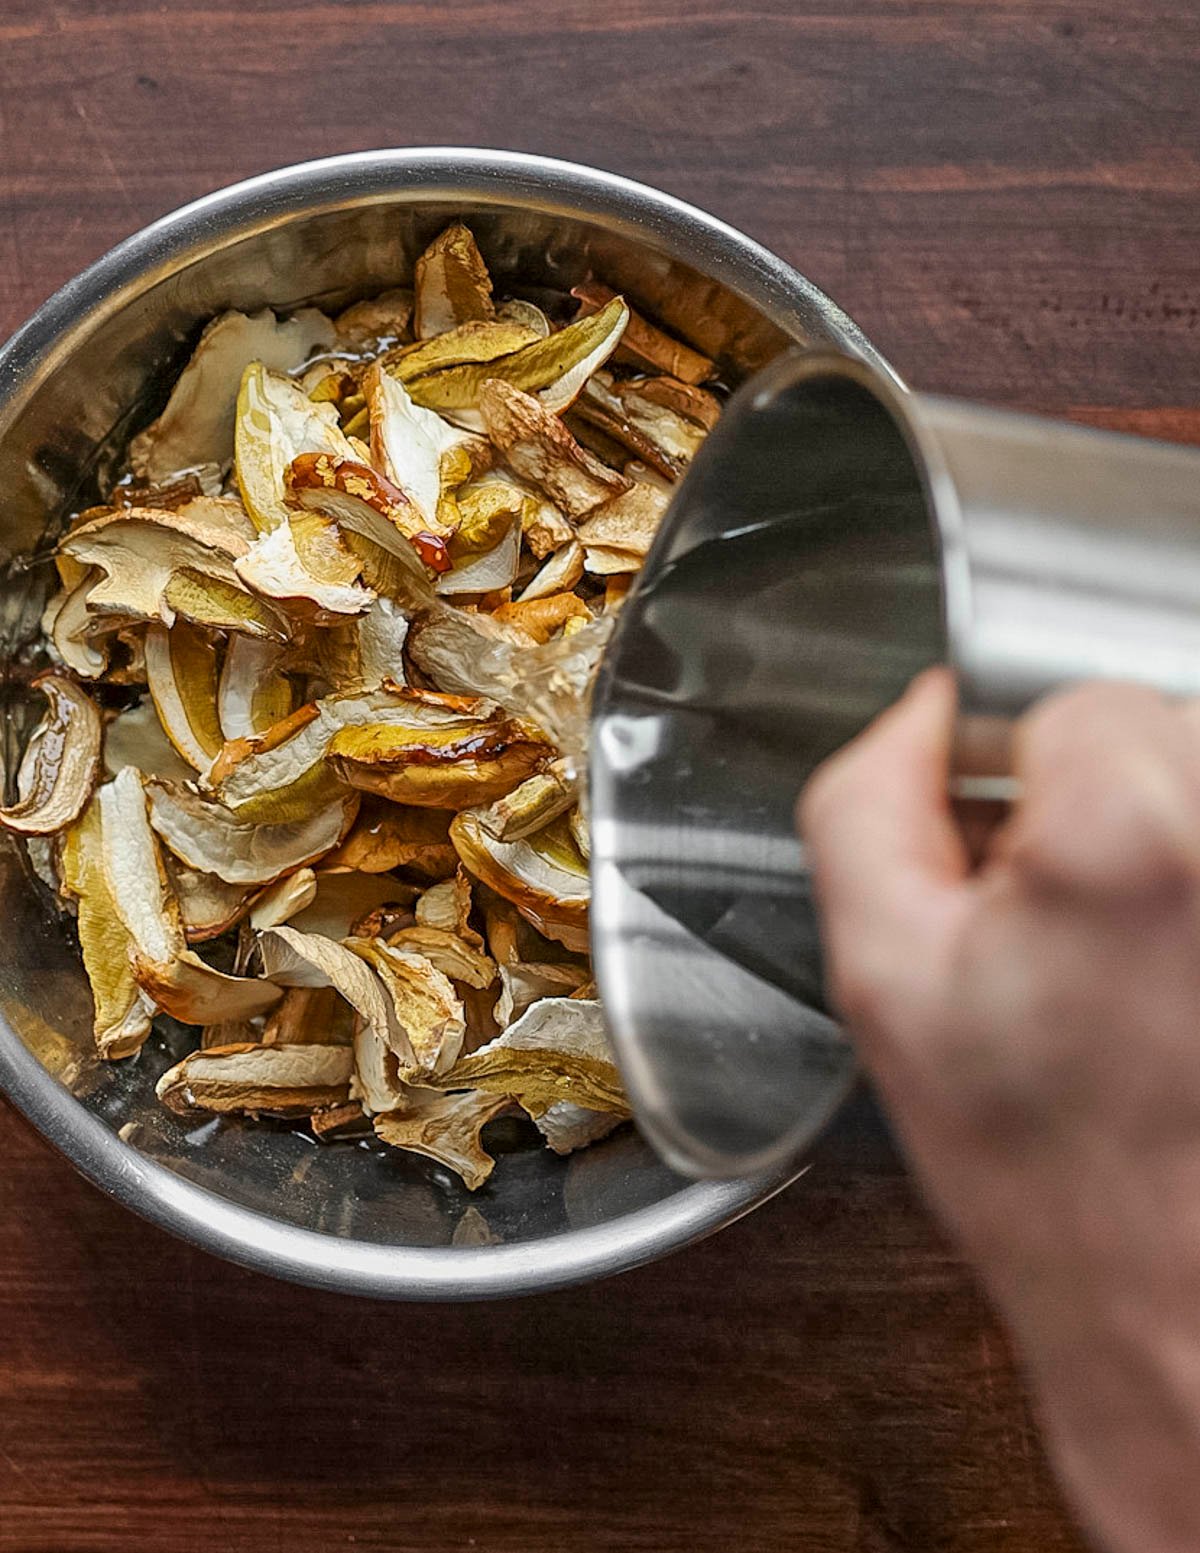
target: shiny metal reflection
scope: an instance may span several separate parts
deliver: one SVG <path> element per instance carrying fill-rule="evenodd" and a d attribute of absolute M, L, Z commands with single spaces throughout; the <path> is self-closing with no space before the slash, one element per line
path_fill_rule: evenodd
<path fill-rule="evenodd" d="M 1200 693 L 1200 452 L 907 392 L 863 358 L 817 351 L 776 361 L 737 394 L 681 487 L 608 652 L 597 694 L 592 756 L 593 933 L 600 984 L 643 1128 L 675 1167 L 696 1175 L 730 1175 L 779 1166 L 807 1143 L 847 1089 L 854 1058 L 826 1004 L 810 879 L 793 826 L 794 799 L 816 764 L 859 732 L 927 664 L 950 661 L 961 682 L 955 795 L 992 802 L 1013 797 L 1008 744 L 1013 721 L 1038 695 L 1065 682 L 1099 676 L 1141 680 L 1184 695 Z"/>

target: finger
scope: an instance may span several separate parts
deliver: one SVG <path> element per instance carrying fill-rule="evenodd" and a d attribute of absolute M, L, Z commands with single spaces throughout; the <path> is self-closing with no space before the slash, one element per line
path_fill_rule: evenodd
<path fill-rule="evenodd" d="M 1200 725 L 1195 708 L 1170 700 L 1155 690 L 1131 685 L 1091 684 L 1050 696 L 1019 722 L 1014 738 L 1014 768 L 1023 796 L 1008 825 L 993 839 L 992 856 L 1000 865 L 1019 869 L 1028 880 L 1045 889 L 1104 896 L 1133 897 L 1175 888 L 1200 878 Z"/>
<path fill-rule="evenodd" d="M 799 822 L 815 881 L 835 993 L 843 1005 L 920 951 L 917 941 L 928 931 L 925 907 L 966 879 L 969 863 L 946 795 L 955 699 L 954 679 L 943 669 L 920 675 L 900 702 L 816 773 L 800 799 Z"/>

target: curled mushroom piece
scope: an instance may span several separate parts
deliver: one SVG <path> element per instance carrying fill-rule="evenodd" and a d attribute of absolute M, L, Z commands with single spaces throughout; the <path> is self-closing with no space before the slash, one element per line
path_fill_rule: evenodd
<path fill-rule="evenodd" d="M 76 683 L 60 675 L 47 672 L 33 681 L 34 688 L 41 690 L 49 706 L 29 739 L 17 777 L 18 801 L 10 807 L 0 807 L 0 827 L 27 836 L 57 834 L 80 818 L 92 795 L 101 769 L 102 719 L 94 702 Z"/>
<path fill-rule="evenodd" d="M 300 1118 L 321 1141 L 370 1137 L 453 1170 L 474 1190 L 494 1169 L 481 1135 L 493 1116 L 525 1113 L 506 1142 L 567 1153 L 605 1135 L 628 1114 L 596 1001 L 588 950 L 588 834 L 579 776 L 586 770 L 590 693 L 602 654 L 680 477 L 721 411 L 717 364 L 647 317 L 594 276 L 568 296 L 501 265 L 496 289 L 471 230 L 454 222 L 381 293 L 352 299 L 333 321 L 317 310 L 223 314 L 204 329 L 159 418 L 135 439 L 100 503 L 71 516 L 54 555 L 59 587 L 42 614 L 47 649 L 62 668 L 40 683 L 50 705 L 16 772 L 17 800 L 0 822 L 24 834 L 36 871 L 73 915 L 94 1001 L 96 1050 L 110 1059 L 135 1053 L 162 1012 L 178 1062 L 160 1084 L 163 1102 L 183 1113 Z M 586 274 L 583 254 L 554 258 L 560 275 Z M 177 1021 L 195 1024 L 194 1051 L 185 1057 Z"/>
<path fill-rule="evenodd" d="M 441 1081 L 444 1088 L 475 1088 L 510 1096 L 536 1118 L 561 1101 L 625 1118 L 630 1112 L 597 1001 L 552 997 L 539 1000 L 492 1042 L 454 1065 Z"/>
<path fill-rule="evenodd" d="M 512 1105 L 506 1096 L 484 1093 L 447 1094 L 423 1088 L 409 1088 L 403 1093 L 399 1107 L 375 1118 L 375 1134 L 383 1141 L 399 1149 L 424 1155 L 456 1172 L 470 1191 L 478 1190 L 491 1175 L 496 1161 L 482 1147 L 481 1135 L 484 1127 Z"/>
<path fill-rule="evenodd" d="M 468 871 L 506 899 L 541 933 L 574 951 L 586 953 L 589 947 L 588 914 L 590 891 L 587 866 L 579 854 L 565 821 L 561 818 L 530 836 L 512 841 L 502 841 L 489 834 L 476 810 L 460 812 L 450 827 L 451 839 Z"/>
<path fill-rule="evenodd" d="M 315 1108 L 347 1101 L 354 1057 L 349 1048 L 307 1043 L 295 1046 L 238 1044 L 195 1051 L 161 1077 L 156 1088 L 158 1098 L 172 1110 L 184 1115 L 197 1110 L 221 1114 L 264 1115 L 284 1117 L 310 1114 Z"/>

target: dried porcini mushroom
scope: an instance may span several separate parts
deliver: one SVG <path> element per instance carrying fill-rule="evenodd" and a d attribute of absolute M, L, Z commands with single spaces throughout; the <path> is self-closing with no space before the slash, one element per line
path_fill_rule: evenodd
<path fill-rule="evenodd" d="M 588 951 L 588 834 L 577 774 L 585 768 L 590 687 L 619 607 L 653 540 L 676 482 L 721 410 L 713 363 L 594 279 L 576 289 L 581 310 L 516 276 L 519 297 L 495 288 L 471 231 L 459 222 L 435 236 L 401 286 L 356 301 L 332 320 L 321 312 L 223 314 L 205 329 L 157 421 L 135 439 L 116 485 L 69 523 L 54 556 L 60 588 L 44 610 L 43 631 L 63 670 L 34 681 L 50 703 L 17 771 L 17 798 L 0 823 L 24 834 L 39 875 L 73 913 L 93 996 L 95 1045 L 106 1059 L 135 1053 L 160 1011 L 195 1026 L 194 1047 L 160 1082 L 162 1100 L 182 1112 L 305 1119 L 319 1140 L 370 1136 L 446 1167 L 476 1190 L 494 1170 L 480 1135 L 493 1116 L 524 1110 L 549 1148 L 563 1154 L 606 1135 L 628 1112 L 596 1002 Z"/>
<path fill-rule="evenodd" d="M 57 834 L 78 820 L 90 800 L 101 770 L 102 719 L 95 702 L 74 681 L 54 673 L 44 673 L 33 681 L 33 688 L 41 690 L 49 706 L 29 739 L 17 777 L 18 799 L 14 805 L 0 808 L 0 827 L 27 836 Z"/>

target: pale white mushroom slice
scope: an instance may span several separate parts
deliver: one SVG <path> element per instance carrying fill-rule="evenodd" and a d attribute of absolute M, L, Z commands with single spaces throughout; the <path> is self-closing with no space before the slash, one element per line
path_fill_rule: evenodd
<path fill-rule="evenodd" d="M 372 590 L 353 581 L 328 581 L 317 576 L 305 566 L 297 548 L 295 535 L 289 523 L 283 522 L 260 535 L 236 563 L 236 574 L 239 580 L 257 593 L 286 604 L 305 600 L 324 613 L 332 615 L 356 615 L 369 608 L 376 596 Z"/>
<path fill-rule="evenodd" d="M 346 1101 L 353 1070 L 353 1053 L 347 1046 L 306 1043 L 297 1045 L 233 1045 L 203 1049 L 191 1054 L 163 1075 L 156 1087 L 157 1097 L 172 1110 L 183 1115 L 196 1110 L 224 1114 L 288 1116 L 306 1115 L 316 1108 Z"/>
<path fill-rule="evenodd" d="M 256 896 L 250 908 L 249 919 L 251 927 L 260 931 L 281 925 L 294 918 L 315 900 L 317 892 L 317 876 L 311 867 L 304 867 L 270 885 Z"/>
<path fill-rule="evenodd" d="M 572 539 L 555 551 L 518 596 L 519 601 L 526 602 L 550 596 L 562 591 L 573 589 L 582 579 L 584 572 L 584 553 L 582 545 L 576 540 Z"/>
<path fill-rule="evenodd" d="M 278 613 L 246 590 L 235 568 L 251 548 L 243 536 L 200 515 L 146 508 L 129 508 L 103 513 L 70 531 L 60 543 L 60 552 L 79 564 L 97 568 L 101 575 L 89 587 L 85 600 L 89 615 L 114 616 L 122 623 L 132 620 L 160 620 L 169 626 L 191 604 L 188 618 L 262 635 L 282 635 L 284 628 Z M 212 607 L 202 616 L 197 607 L 199 600 Z"/>
<path fill-rule="evenodd" d="M 210 637 L 185 621 L 177 621 L 171 628 L 154 621 L 146 628 L 144 650 L 149 692 L 163 730 L 180 756 L 196 771 L 206 770 L 221 750 L 223 738 L 217 707 L 218 670 L 216 649 Z"/>
<path fill-rule="evenodd" d="M 257 360 L 265 367 L 285 371 L 299 367 L 315 352 L 329 349 L 336 339 L 333 323 L 322 313 L 310 307 L 281 320 L 269 309 L 250 315 L 230 311 L 219 316 L 206 325 L 192 357 L 175 382 L 163 414 L 130 443 L 130 466 L 148 482 L 162 483 L 179 472 L 209 463 L 225 470 L 233 459 L 235 418 L 240 384 L 246 367 Z"/>
<path fill-rule="evenodd" d="M 154 1002 L 137 986 L 132 963 L 133 942 L 117 912 L 103 864 L 102 823 L 99 803 L 94 798 L 79 821 L 64 834 L 59 854 L 59 872 L 65 898 L 76 903 L 77 931 L 94 1005 L 93 1032 L 98 1053 L 105 1060 L 129 1056 L 140 1048 L 151 1030 Z"/>
<path fill-rule="evenodd" d="M 501 841 L 514 841 L 540 830 L 572 807 L 578 797 L 578 783 L 569 762 L 559 758 L 478 813 L 479 823 L 488 834 Z"/>
<path fill-rule="evenodd" d="M 470 1191 L 478 1190 L 492 1174 L 495 1161 L 482 1147 L 481 1136 L 484 1127 L 511 1106 L 506 1096 L 482 1093 L 447 1094 L 421 1088 L 408 1088 L 402 1098 L 402 1106 L 375 1118 L 375 1135 L 393 1147 L 423 1155 L 455 1171 Z"/>
<path fill-rule="evenodd" d="M 408 1052 L 390 1042 L 399 1059 L 399 1077 L 406 1082 L 422 1082 L 446 1072 L 461 1054 L 466 1028 L 462 1004 L 447 975 L 422 955 L 370 939 L 348 938 L 344 946 L 373 968 L 392 1001 L 395 1020 L 403 1030 Z"/>
<path fill-rule="evenodd" d="M 557 1154 L 565 1156 L 609 1136 L 626 1118 L 617 1113 L 589 1109 L 567 1101 L 559 1101 L 533 1120 L 549 1147 Z"/>
<path fill-rule="evenodd" d="M 451 980 L 480 989 L 490 986 L 496 978 L 496 967 L 493 961 L 450 929 L 418 923 L 391 933 L 387 940 L 389 946 L 424 958 Z"/>
<path fill-rule="evenodd" d="M 148 777 L 158 777 L 168 781 L 187 781 L 195 777 L 194 769 L 182 758 L 166 736 L 152 700 L 147 697 L 136 705 L 120 712 L 107 723 L 104 733 L 104 768 L 106 777 L 111 778 L 125 766 L 133 766 Z"/>
<path fill-rule="evenodd" d="M 595 458 L 578 444 L 560 420 L 534 397 L 501 380 L 489 379 L 480 389 L 479 406 L 488 435 L 503 454 L 512 471 L 541 490 L 571 518 L 577 519 L 631 486 L 630 481 Z"/>
<path fill-rule="evenodd" d="M 244 916 L 253 894 L 252 886 L 232 885 L 212 874 L 194 869 L 168 854 L 163 859 L 170 885 L 177 901 L 188 944 L 207 941 L 229 930 Z"/>
<path fill-rule="evenodd" d="M 79 819 L 90 801 L 100 775 L 103 726 L 100 711 L 90 697 L 74 681 L 49 671 L 35 678 L 32 688 L 42 691 L 48 704 L 44 715 L 29 738 L 17 775 L 18 802 L 0 809 L 0 827 L 27 836 L 56 834 Z"/>
<path fill-rule="evenodd" d="M 289 467 L 301 453 L 323 453 L 352 460 L 355 451 L 341 429 L 335 405 L 312 401 L 296 381 L 253 361 L 245 370 L 238 395 L 237 410 L 235 473 L 245 507 L 258 530 L 268 532 L 287 523 L 288 509 L 285 500 L 285 478 Z"/>
<path fill-rule="evenodd" d="M 152 826 L 175 855 L 195 869 L 216 875 L 231 884 L 262 885 L 319 859 L 336 847 L 352 822 L 357 803 L 352 795 L 318 809 L 293 822 L 263 823 L 253 819 L 242 819 L 222 804 L 179 784 L 151 779 L 146 788 Z"/>
<path fill-rule="evenodd" d="M 578 540 L 588 553 L 587 570 L 598 570 L 590 563 L 592 551 L 615 552 L 631 556 L 635 570 L 649 551 L 669 504 L 666 494 L 660 489 L 644 481 L 638 481 L 627 491 L 595 509 L 579 527 L 577 533 Z"/>
<path fill-rule="evenodd" d="M 317 650 L 322 671 L 342 693 L 361 693 L 381 688 L 386 683 L 402 687 L 406 682 L 404 647 L 409 628 L 409 617 L 403 607 L 388 597 L 378 597 L 365 613 L 352 620 L 321 630 L 318 634 Z"/>
<path fill-rule="evenodd" d="M 317 874 L 314 898 L 291 919 L 291 926 L 302 932 L 324 936 L 339 941 L 350 936 L 355 924 L 379 908 L 392 905 L 403 907 L 412 897 L 414 888 L 385 874 L 355 871 L 349 872 L 323 870 Z"/>
<path fill-rule="evenodd" d="M 416 508 L 429 532 L 444 533 L 440 510 L 444 494 L 467 479 L 482 455 L 471 451 L 474 444 L 487 445 L 479 438 L 449 424 L 439 414 L 415 401 L 401 381 L 375 363 L 364 379 L 363 388 L 371 414 L 371 449 L 373 466 L 393 483 Z"/>
<path fill-rule="evenodd" d="M 627 1117 L 629 1109 L 598 1001 L 560 997 L 540 999 L 485 1047 L 459 1061 L 438 1083 L 444 1088 L 476 1088 L 509 1095 L 535 1118 L 562 1100 L 587 1108 Z"/>
<path fill-rule="evenodd" d="M 473 234 L 462 223 L 454 223 L 436 237 L 417 260 L 415 266 L 413 332 L 418 340 L 424 340 L 473 320 L 491 320 L 495 315 L 490 276 Z"/>
<path fill-rule="evenodd" d="M 299 986 L 312 987 L 333 986 L 357 1013 L 364 1027 L 406 1066 L 412 1067 L 415 1060 L 406 1029 L 400 1021 L 393 997 L 367 960 L 342 943 L 286 925 L 265 930 L 258 939 L 264 974 L 281 987 Z"/>
<path fill-rule="evenodd" d="M 439 594 L 449 596 L 490 593 L 509 587 L 517 577 L 520 561 L 522 530 L 520 515 L 512 518 L 498 543 L 486 551 L 466 555 L 437 579 L 436 589 Z"/>
<path fill-rule="evenodd" d="M 515 1022 L 536 1002 L 547 997 L 569 997 L 586 984 L 589 974 L 585 966 L 577 963 L 533 962 L 516 960 L 498 966 L 501 989 L 494 1013 L 502 1029 Z"/>
<path fill-rule="evenodd" d="M 508 355 L 486 363 L 451 366 L 412 380 L 408 389 L 417 403 L 435 410 L 460 425 L 476 431 L 487 429 L 487 418 L 479 406 L 485 382 L 499 380 L 535 396 L 546 411 L 558 415 L 572 403 L 592 374 L 601 368 L 618 345 L 628 318 L 628 310 L 618 297 L 595 314 L 583 318 Z"/>
<path fill-rule="evenodd" d="M 279 644 L 236 634 L 229 638 L 219 677 L 217 695 L 217 713 L 220 730 L 225 741 L 259 737 L 292 713 L 295 699 L 292 683 L 280 670 L 286 650 Z"/>
<path fill-rule="evenodd" d="M 135 980 L 158 1008 L 185 1022 L 203 1025 L 252 1017 L 267 1010 L 278 998 L 280 989 L 260 980 L 233 976 L 215 970 L 188 949 L 178 905 L 168 880 L 149 821 L 141 774 L 128 767 L 99 790 L 103 868 L 114 907 L 131 940 L 131 956 Z"/>
<path fill-rule="evenodd" d="M 415 904 L 414 912 L 417 923 L 423 926 L 442 928 L 457 935 L 475 949 L 483 950 L 483 937 L 469 924 L 473 906 L 473 893 L 469 876 L 460 864 L 452 876 L 424 890 Z"/>
<path fill-rule="evenodd" d="M 500 841 L 486 830 L 477 811 L 466 810 L 456 816 L 450 827 L 451 839 L 468 871 L 513 904 L 522 915 L 545 936 L 578 953 L 589 949 L 588 916 L 590 886 L 587 868 L 562 817 L 532 835 L 513 841 Z"/>

